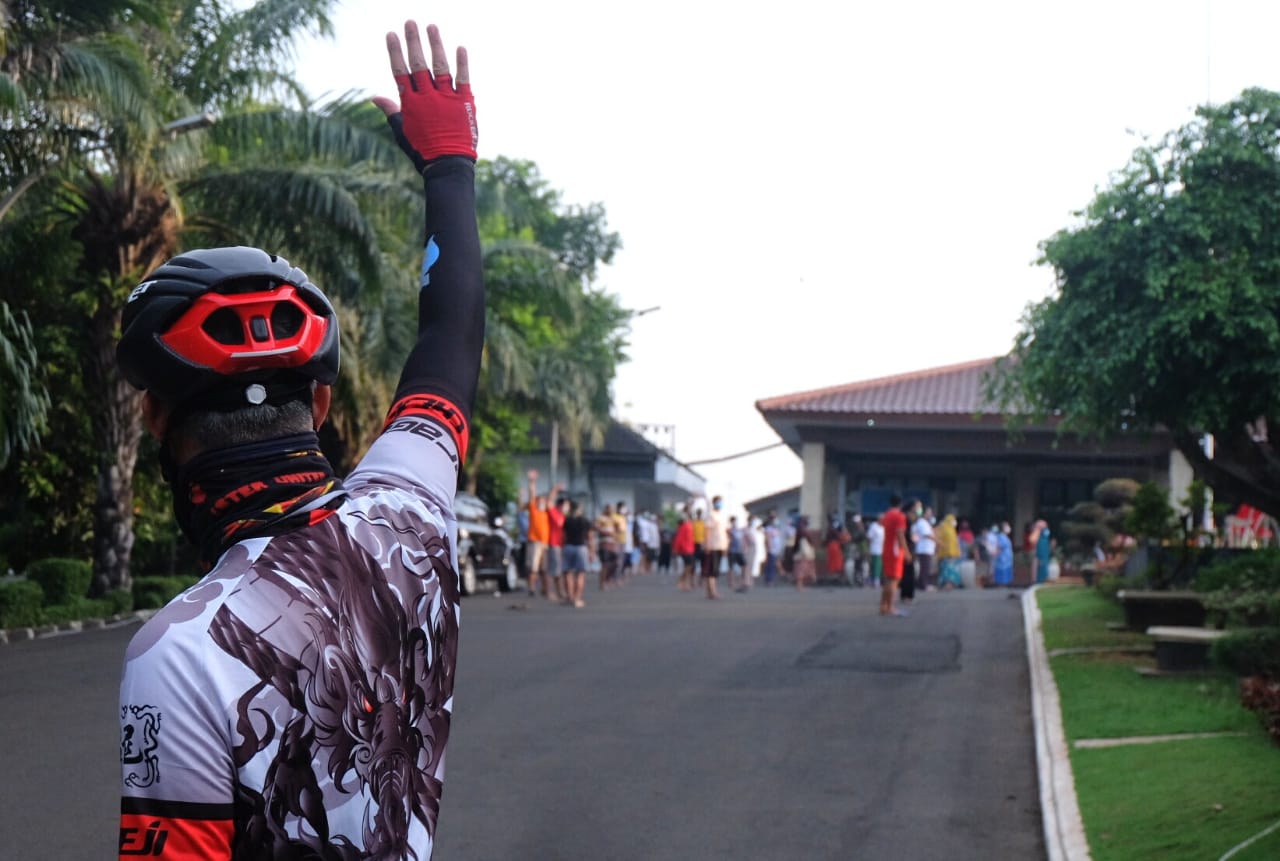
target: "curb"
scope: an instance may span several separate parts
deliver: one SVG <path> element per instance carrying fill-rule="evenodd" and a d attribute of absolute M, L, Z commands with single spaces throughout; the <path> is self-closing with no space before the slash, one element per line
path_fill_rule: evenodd
<path fill-rule="evenodd" d="M 1025 636 L 1030 674 L 1032 707 L 1044 834 L 1050 861 L 1089 861 L 1091 857 L 1079 809 L 1065 735 L 1062 724 L 1059 695 L 1048 661 L 1042 637 L 1041 618 L 1035 594 L 1040 587 L 1036 585 L 1025 590 L 1022 596 Z"/>
<path fill-rule="evenodd" d="M 0 646 L 12 643 L 67 635 L 92 630 L 101 630 L 139 622 L 145 622 L 158 611 L 153 609 L 135 611 L 106 618 L 77 620 L 34 627 L 23 627 L 7 629 L 0 629 Z"/>

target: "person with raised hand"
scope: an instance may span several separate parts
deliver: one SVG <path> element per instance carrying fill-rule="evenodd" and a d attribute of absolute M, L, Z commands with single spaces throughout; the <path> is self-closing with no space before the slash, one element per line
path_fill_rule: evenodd
<path fill-rule="evenodd" d="M 300 269 L 261 249 L 241 247 L 191 250 L 161 265 L 133 290 L 124 310 L 117 361 L 126 380 L 142 390 L 145 424 L 161 443 L 161 461 L 181 528 L 199 549 L 208 574 L 149 620 L 129 643 L 120 693 L 122 791 L 119 856 L 182 859 L 341 858 L 427 859 L 434 845 L 450 730 L 460 613 L 454 495 L 467 448 L 484 335 L 484 299 L 474 184 L 477 133 L 466 52 L 458 48 L 455 80 L 436 27 L 427 27 L 432 60 L 428 65 L 417 24 L 406 22 L 407 56 L 396 33 L 385 42 L 401 101 L 377 98 L 396 139 L 422 177 L 427 203 L 418 309 L 418 339 L 406 361 L 383 431 L 349 476 L 339 479 L 319 449 L 316 432 L 326 417 L 339 367 L 340 336 L 334 307 Z"/>

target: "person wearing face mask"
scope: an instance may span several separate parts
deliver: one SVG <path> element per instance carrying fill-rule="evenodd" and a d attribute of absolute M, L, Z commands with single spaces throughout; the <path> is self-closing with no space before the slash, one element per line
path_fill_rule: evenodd
<path fill-rule="evenodd" d="M 721 565 L 729 546 L 727 521 L 722 497 L 714 496 L 705 519 L 705 526 L 703 575 L 707 599 L 718 599 L 717 580 Z"/>

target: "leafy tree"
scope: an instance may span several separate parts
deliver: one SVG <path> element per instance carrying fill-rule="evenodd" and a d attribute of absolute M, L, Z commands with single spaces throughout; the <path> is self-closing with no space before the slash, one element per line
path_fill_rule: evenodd
<path fill-rule="evenodd" d="M 479 164 L 477 175 L 478 216 L 483 244 L 488 307 L 486 345 L 475 423 L 479 431 L 473 441 L 466 481 L 472 492 L 482 487 L 496 493 L 513 487 L 510 476 L 489 475 L 489 470 L 510 471 L 514 462 L 505 456 L 491 461 L 491 453 L 511 454 L 527 449 L 532 422 L 557 422 L 568 444 L 578 451 L 584 439 L 599 439 L 608 423 L 612 399 L 610 389 L 618 364 L 625 360 L 625 325 L 631 314 L 615 298 L 592 285 L 600 264 L 608 263 L 621 244 L 618 235 L 607 229 L 604 209 L 598 203 L 586 207 L 566 206 L 530 162 L 500 158 Z M 503 498 L 487 498 L 491 505 L 503 503 Z"/>
<path fill-rule="evenodd" d="M 188 245 L 245 243 L 270 247 L 299 263 L 340 302 L 354 298 L 358 285 L 373 295 L 383 283 L 413 283 L 388 261 L 405 259 L 402 233 L 378 230 L 379 223 L 401 224 L 419 206 L 411 173 L 379 124 L 373 134 L 375 109 L 338 103 L 318 109 L 307 103 L 286 70 L 293 38 L 327 30 L 329 0 L 263 0 L 241 11 L 222 0 L 143 0 L 102 4 L 62 0 L 48 4 L 19 3 L 21 14 L 6 18 L 0 72 L 0 122 L 7 131 L 0 155 L 3 204 L 0 239 L 5 292 L 30 301 L 34 285 L 50 287 L 81 338 L 80 383 L 98 457 L 93 523 L 95 583 L 97 591 L 127 585 L 133 540 L 133 476 L 142 433 L 137 394 L 118 376 L 113 359 L 121 306 L 128 291 L 153 267 Z M 48 260 L 70 262 L 70 279 L 52 286 L 39 270 Z M 22 253 L 38 237 L 46 252 L 38 258 Z"/>
<path fill-rule="evenodd" d="M 1080 224 L 1059 231 L 1041 245 L 1042 261 L 1055 268 L 1057 293 L 1026 310 L 1013 350 L 988 384 L 1006 411 L 1042 417 L 1061 414 L 1064 428 L 1098 436 L 1166 429 L 1178 449 L 1218 493 L 1280 515 L 1280 456 L 1270 434 L 1280 418 L 1280 94 L 1253 88 L 1223 106 L 1198 108 L 1195 120 L 1142 147 L 1080 215 Z M 1200 445 L 1203 434 L 1213 434 L 1215 454 L 1209 458 Z"/>

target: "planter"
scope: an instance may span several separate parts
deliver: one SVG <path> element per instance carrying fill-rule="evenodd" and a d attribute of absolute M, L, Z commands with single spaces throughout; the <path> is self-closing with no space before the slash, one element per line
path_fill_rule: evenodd
<path fill-rule="evenodd" d="M 1206 610 L 1198 593 L 1181 591 L 1150 591 L 1122 590 L 1116 594 L 1124 610 L 1125 626 L 1128 630 L 1144 632 L 1149 628 L 1157 626 L 1203 627 L 1206 620 Z"/>

